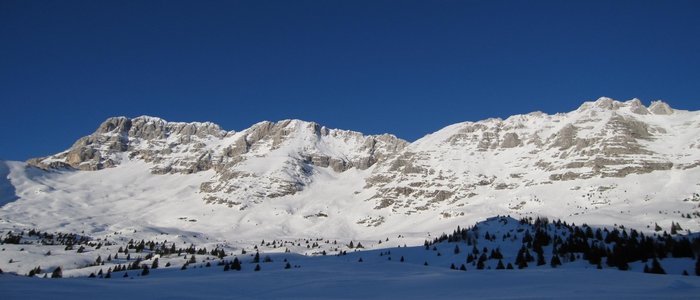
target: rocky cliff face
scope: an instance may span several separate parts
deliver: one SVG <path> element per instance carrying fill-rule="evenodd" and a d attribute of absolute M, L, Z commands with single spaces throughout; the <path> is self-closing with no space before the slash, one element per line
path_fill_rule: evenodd
<path fill-rule="evenodd" d="M 219 126 L 212 123 L 191 123 L 169 122 L 158 118 L 143 116 L 132 119 L 124 117 L 109 118 L 92 134 L 78 140 L 70 149 L 52 156 L 29 160 L 29 165 L 44 169 L 69 168 L 87 171 L 113 167 L 126 159 L 138 159 L 152 164 L 151 172 L 155 174 L 181 173 L 188 174 L 211 170 L 214 174 L 211 180 L 201 184 L 201 191 L 206 202 L 242 207 L 259 202 L 266 198 L 274 198 L 296 193 L 312 182 L 315 168 L 326 168 L 339 173 L 353 168 L 364 170 L 402 150 L 408 143 L 391 135 L 366 136 L 357 132 L 327 128 L 315 123 L 296 120 L 285 120 L 278 122 L 261 122 L 240 132 L 221 130 Z"/>
<path fill-rule="evenodd" d="M 394 211 L 409 213 L 467 201 L 471 197 L 497 190 L 524 190 L 531 186 L 551 184 L 555 182 L 604 177 L 623 177 L 660 170 L 683 169 L 697 166 L 700 161 L 700 154 L 697 150 L 697 141 L 700 136 L 700 115 L 695 112 L 675 111 L 663 102 L 657 101 L 647 108 L 637 99 L 621 102 L 608 98 L 601 98 L 593 102 L 587 102 L 574 112 L 552 115 L 537 112 L 524 115 L 516 115 L 505 120 L 495 119 L 455 124 L 414 142 L 396 156 L 379 164 L 367 181 L 367 187 L 377 188 L 372 198 L 378 209 L 390 208 Z"/>
<path fill-rule="evenodd" d="M 391 135 L 366 136 L 361 133 L 327 128 L 315 123 L 296 120 L 259 123 L 239 132 L 226 131 L 211 123 L 178 123 L 150 117 L 127 118 L 121 117 L 107 119 L 93 134 L 79 140 L 69 149 L 53 156 L 29 160 L 31 165 L 41 168 L 70 168 L 82 170 L 97 170 L 116 166 L 125 160 L 140 160 L 150 163 L 154 174 L 211 172 L 211 178 L 200 186 L 203 201 L 244 209 L 267 199 L 288 196 L 307 189 L 319 173 L 338 174 L 354 169 L 366 180 L 363 190 L 348 194 L 346 198 L 372 202 L 375 209 L 385 209 L 396 213 L 409 214 L 441 207 L 463 208 L 471 198 L 497 191 L 526 192 L 530 187 L 595 178 L 619 178 L 661 170 L 687 170 L 700 166 L 700 116 L 697 112 L 677 111 L 659 100 L 646 107 L 637 99 L 622 102 L 607 98 L 600 99 L 585 103 L 573 112 L 550 115 L 539 112 L 513 116 L 505 120 L 497 119 L 454 124 L 410 144 Z"/>

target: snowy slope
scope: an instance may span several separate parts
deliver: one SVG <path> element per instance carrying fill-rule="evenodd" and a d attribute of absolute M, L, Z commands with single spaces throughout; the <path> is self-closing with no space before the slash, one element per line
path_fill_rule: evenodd
<path fill-rule="evenodd" d="M 125 259 L 126 254 L 116 248 L 126 248 L 126 240 L 113 237 L 102 242 L 114 241 L 101 247 L 85 244 L 86 251 L 64 250 L 62 245 L 41 245 L 35 237 L 23 237 L 24 243 L 2 245 L 6 251 L 0 252 L 0 259 L 13 262 L 1 265 L 7 274 L 0 276 L 0 287 L 8 299 L 82 296 L 106 298 L 153 294 L 156 298 L 189 297 L 224 298 L 234 297 L 251 298 L 403 298 L 414 299 L 430 297 L 460 298 L 477 297 L 481 299 L 560 298 L 688 299 L 696 296 L 700 290 L 700 276 L 681 276 L 684 270 L 693 275 L 695 259 L 666 257 L 660 261 L 668 275 L 642 274 L 644 262 L 631 262 L 629 271 L 620 271 L 603 263 L 599 270 L 577 252 L 565 253 L 560 242 L 552 241 L 542 248 L 546 261 L 550 262 L 556 246 L 563 264 L 554 268 L 548 264 L 538 265 L 534 262 L 524 269 L 497 269 L 498 260 L 513 265 L 519 248 L 527 245 L 523 238 L 529 233 L 534 235 L 538 228 L 545 230 L 553 237 L 568 238 L 574 229 L 552 223 L 540 226 L 505 217 L 496 217 L 474 224 L 466 233 L 468 240 L 443 241 L 424 246 L 400 246 L 407 239 L 402 236 L 387 238 L 381 244 L 368 240 L 354 242 L 378 248 L 374 250 L 348 248 L 345 242 L 315 240 L 268 241 L 243 247 L 247 253 L 225 247 L 226 255 L 222 257 L 200 254 L 193 256 L 176 254 L 157 255 L 160 266 L 144 276 L 141 269 L 111 272 L 111 278 L 85 278 L 90 274 L 128 264 L 153 251 L 130 250 L 131 259 Z M 42 270 L 36 277 L 50 274 L 58 266 L 64 267 L 63 280 L 19 277 L 12 274 L 23 274 L 40 265 Z M 484 269 L 479 269 L 476 262 L 464 262 L 467 256 L 476 253 L 489 253 L 497 249 L 504 257 L 485 260 Z M 299 255 L 295 244 L 305 245 L 313 242 L 314 251 L 326 251 L 330 254 L 346 251 L 346 255 Z M 219 262 L 229 262 L 239 258 L 242 266 L 241 271 L 227 270 Z M 269 261 L 253 262 L 253 254 L 260 250 L 260 257 L 270 257 Z M 96 257 L 101 257 L 104 264 L 90 265 Z M 141 260 L 144 265 L 152 265 L 154 258 Z M 605 242 L 604 246 L 613 247 L 615 242 Z M 569 254 L 576 254 L 576 260 L 568 259 Z M 439 236 L 425 236 L 429 241 Z M 292 253 L 281 250 L 285 248 L 292 248 Z M 262 268 L 255 272 L 256 264 Z M 187 263 L 194 256 L 195 262 Z M 535 251 L 532 245 L 528 251 Z M 459 270 L 463 264 L 466 270 Z"/>
<path fill-rule="evenodd" d="M 20 227 L 88 233 L 98 238 L 118 232 L 129 232 L 137 238 L 163 233 L 221 241 L 242 241 L 262 238 L 315 237 L 346 239 L 377 239 L 400 234 L 420 241 L 427 232 L 435 234 L 494 215 L 542 216 L 595 225 L 621 224 L 651 231 L 657 223 L 666 231 L 674 221 L 692 232 L 700 229 L 700 112 L 674 110 L 661 101 L 646 107 L 637 99 L 624 102 L 603 98 L 582 104 L 576 111 L 552 115 L 537 113 L 451 125 L 410 144 L 391 135 L 367 136 L 357 132 L 326 128 L 318 124 L 296 120 L 261 122 L 241 131 L 226 131 L 211 123 L 180 123 L 149 117 L 107 119 L 92 135 L 82 138 L 64 152 L 23 163 L 6 161 L 0 169 L 3 205 L 0 209 L 0 230 Z"/>

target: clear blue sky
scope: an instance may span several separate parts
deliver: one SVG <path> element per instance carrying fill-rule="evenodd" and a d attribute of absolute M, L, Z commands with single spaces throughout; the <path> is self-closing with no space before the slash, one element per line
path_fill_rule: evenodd
<path fill-rule="evenodd" d="M 0 159 L 20 160 L 55 153 L 68 147 L 78 138 L 92 132 L 107 116 L 128 116 L 151 115 L 174 121 L 213 121 L 228 130 L 241 130 L 259 121 L 295 118 L 319 122 L 323 125 L 374 134 L 388 132 L 410 141 L 453 123 L 541 110 L 550 113 L 574 110 L 582 101 L 604 96 L 625 100 L 637 97 L 646 102 L 663 98 L 676 108 L 700 110 L 700 1 L 214 1 L 55 1 L 1 0 L 0 5 Z"/>

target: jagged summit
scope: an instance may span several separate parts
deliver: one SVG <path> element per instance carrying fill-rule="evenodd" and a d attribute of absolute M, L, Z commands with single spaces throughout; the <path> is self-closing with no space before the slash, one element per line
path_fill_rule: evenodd
<path fill-rule="evenodd" d="M 673 109 L 667 104 L 661 100 L 653 101 L 652 102 L 649 107 L 645 107 L 640 99 L 634 98 L 624 102 L 615 100 L 608 97 L 601 97 L 596 100 L 584 102 L 576 111 L 586 111 L 594 108 L 608 110 L 620 110 L 624 109 L 636 114 L 644 115 L 649 114 L 667 115 L 673 113 Z"/>

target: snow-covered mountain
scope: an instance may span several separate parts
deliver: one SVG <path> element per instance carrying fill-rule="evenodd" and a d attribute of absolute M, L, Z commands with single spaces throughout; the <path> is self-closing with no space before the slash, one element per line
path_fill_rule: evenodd
<path fill-rule="evenodd" d="M 94 133 L 77 141 L 69 150 L 26 162 L 3 162 L 0 205 L 0 225 L 15 226 L 19 224 L 45 229 L 60 227 L 101 234 L 124 230 L 193 233 L 221 239 L 267 238 L 297 236 L 350 237 L 375 238 L 389 234 L 437 232 L 495 215 L 542 216 L 599 225 L 624 224 L 639 228 L 654 228 L 655 222 L 668 231 L 672 221 L 686 229 L 700 230 L 700 112 L 676 110 L 659 100 L 646 107 L 637 99 L 624 102 L 602 97 L 571 112 L 552 115 L 537 112 L 505 118 L 455 124 L 410 143 L 391 135 L 367 136 L 357 132 L 327 128 L 315 123 L 296 120 L 258 123 L 243 131 L 226 131 L 211 123 L 178 123 L 151 117 L 117 117 L 106 120 Z"/>

